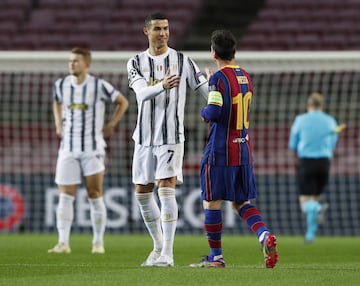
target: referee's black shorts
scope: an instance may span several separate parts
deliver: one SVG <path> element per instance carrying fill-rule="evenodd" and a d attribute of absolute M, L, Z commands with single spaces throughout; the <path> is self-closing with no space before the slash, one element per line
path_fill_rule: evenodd
<path fill-rule="evenodd" d="M 300 158 L 297 173 L 297 179 L 299 190 L 300 195 L 320 195 L 324 191 L 326 186 L 328 182 L 330 169 L 330 158 L 318 158 L 314 159 L 310 158 Z"/>

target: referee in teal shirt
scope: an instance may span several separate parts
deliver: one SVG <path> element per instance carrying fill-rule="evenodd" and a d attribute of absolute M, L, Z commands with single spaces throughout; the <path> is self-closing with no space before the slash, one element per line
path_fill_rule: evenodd
<path fill-rule="evenodd" d="M 315 239 L 318 223 L 323 223 L 324 214 L 329 205 L 320 203 L 320 196 L 324 190 L 329 178 L 330 164 L 339 134 L 345 128 L 344 124 L 338 125 L 335 119 L 331 116 L 323 111 L 324 103 L 322 95 L 318 93 L 314 93 L 309 96 L 307 103 L 307 112 L 296 117 L 291 127 L 289 142 L 289 148 L 296 152 L 299 159 L 297 173 L 297 180 L 300 194 L 299 199 L 302 211 L 306 214 L 307 230 L 305 237 L 305 243 L 311 243 Z"/>

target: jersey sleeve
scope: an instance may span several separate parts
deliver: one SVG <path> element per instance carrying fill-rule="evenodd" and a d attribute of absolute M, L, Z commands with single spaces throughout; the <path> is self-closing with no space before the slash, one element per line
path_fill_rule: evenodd
<path fill-rule="evenodd" d="M 223 104 L 223 96 L 219 90 L 218 91 L 217 82 L 217 78 L 215 73 L 209 80 L 209 85 L 208 102 L 207 106 L 201 110 L 201 116 L 206 119 L 212 121 L 216 122 L 220 117 Z"/>
<path fill-rule="evenodd" d="M 115 101 L 117 96 L 119 93 L 119 91 L 113 87 L 113 85 L 108 82 L 107 81 L 102 79 L 99 83 L 100 84 L 100 88 L 99 86 L 101 92 L 102 98 L 106 100 L 106 101 L 110 101 L 114 102 Z"/>
<path fill-rule="evenodd" d="M 191 59 L 187 57 L 185 57 L 185 64 L 184 66 L 186 70 L 185 70 L 187 74 L 187 80 L 189 85 L 191 89 L 195 90 L 199 89 L 200 86 L 207 84 L 207 80 L 195 62 Z"/>
<path fill-rule="evenodd" d="M 128 61 L 127 66 L 128 77 L 129 87 L 132 88 L 133 88 L 134 81 L 135 82 L 139 80 L 143 80 L 145 83 L 146 85 L 146 80 L 142 74 L 139 67 L 138 62 L 136 59 L 137 58 L 132 58 Z"/>
<path fill-rule="evenodd" d="M 53 100 L 58 103 L 62 103 L 62 97 L 63 99 L 62 90 L 62 85 L 64 81 L 64 79 L 57 79 L 53 86 L 53 92 L 52 97 L 53 95 Z"/>

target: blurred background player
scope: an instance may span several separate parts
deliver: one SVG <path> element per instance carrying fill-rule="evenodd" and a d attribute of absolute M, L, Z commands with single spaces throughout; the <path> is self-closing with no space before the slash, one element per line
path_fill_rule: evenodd
<path fill-rule="evenodd" d="M 307 231 L 305 237 L 305 243 L 311 243 L 315 239 L 318 223 L 323 223 L 325 212 L 328 207 L 328 203 L 320 204 L 320 196 L 324 191 L 329 179 L 330 165 L 333 154 L 338 138 L 338 134 L 345 128 L 344 124 L 338 125 L 335 119 L 331 116 L 323 111 L 324 105 L 323 95 L 317 93 L 313 93 L 308 97 L 307 104 L 307 112 L 296 117 L 291 127 L 289 142 L 289 148 L 296 152 L 299 159 L 297 170 L 297 178 L 299 193 L 299 199 L 302 211 L 306 214 Z"/>
<path fill-rule="evenodd" d="M 58 154 L 55 182 L 57 183 L 60 192 L 57 213 L 58 242 L 54 248 L 48 250 L 49 253 L 70 253 L 69 239 L 74 213 L 73 204 L 78 186 L 81 181 L 83 175 L 85 179 L 85 184 L 89 200 L 91 220 L 93 230 L 92 253 L 105 253 L 103 239 L 106 221 L 106 209 L 103 198 L 103 185 L 105 148 L 106 144 L 104 140 L 112 135 L 116 126 L 122 117 L 128 106 L 128 100 L 110 84 L 104 80 L 93 76 L 88 73 L 91 62 L 91 55 L 89 50 L 75 47 L 71 52 L 69 64 L 70 75 L 55 81 L 53 110 L 57 135 L 61 138 L 61 142 Z M 117 105 L 110 120 L 104 127 L 105 101 L 111 101 Z"/>
<path fill-rule="evenodd" d="M 133 136 L 135 143 L 133 159 L 133 180 L 136 190 L 135 195 L 145 224 L 153 240 L 153 250 L 141 266 L 154 266 L 165 267 L 174 265 L 173 252 L 173 246 L 178 216 L 178 208 L 175 196 L 175 188 L 177 183 L 182 183 L 183 178 L 182 170 L 184 147 L 184 128 L 183 123 L 187 84 L 191 89 L 196 90 L 206 98 L 208 89 L 207 80 L 193 61 L 184 54 L 173 49 L 168 46 L 169 34 L 169 22 L 166 16 L 160 13 L 155 13 L 147 16 L 145 20 L 145 26 L 143 30 L 148 39 L 149 48 L 129 60 L 127 65 L 129 81 L 129 87 L 133 89 L 136 94 L 138 109 L 137 123 Z M 154 196 L 155 183 L 157 183 L 160 208 L 156 202 Z"/>
<path fill-rule="evenodd" d="M 256 190 L 253 169 L 252 148 L 249 133 L 249 118 L 250 106 L 253 95 L 253 86 L 249 74 L 235 63 L 236 40 L 233 34 L 226 30 L 217 30 L 212 33 L 211 40 L 211 53 L 219 69 L 216 73 L 212 74 L 211 70 L 207 71 L 209 77 L 209 86 L 208 105 L 201 110 L 201 115 L 205 122 L 209 122 L 210 126 L 208 141 L 203 154 L 201 170 L 201 184 L 203 204 L 205 215 L 204 225 L 211 253 L 201 261 L 190 265 L 192 267 L 208 267 L 221 268 L 226 266 L 222 253 L 222 200 L 231 201 L 234 209 L 253 232 L 257 235 L 262 248 L 267 268 L 273 268 L 278 261 L 277 244 L 275 235 L 269 232 L 257 207 L 249 201 L 256 198 Z"/>

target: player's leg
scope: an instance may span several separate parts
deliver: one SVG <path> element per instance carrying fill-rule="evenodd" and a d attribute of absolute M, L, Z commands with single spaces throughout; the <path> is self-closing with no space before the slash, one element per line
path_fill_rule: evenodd
<path fill-rule="evenodd" d="M 300 159 L 298 168 L 297 177 L 299 192 L 299 200 L 302 211 L 306 214 L 306 226 L 305 243 L 312 243 L 315 238 L 317 230 L 317 216 L 321 208 L 319 201 L 318 203 L 319 197 L 317 194 L 318 191 L 317 186 L 317 174 L 318 170 L 314 165 L 315 161 L 311 159 Z"/>
<path fill-rule="evenodd" d="M 59 195 L 59 200 L 56 212 L 56 217 L 57 221 L 56 224 L 58 232 L 58 241 L 57 245 L 53 248 L 48 250 L 49 253 L 70 253 L 71 251 L 69 242 L 71 229 L 72 224 L 74 215 L 74 208 L 73 203 L 75 199 L 75 194 L 77 186 L 75 185 L 70 186 L 66 185 L 59 185 L 60 194 Z"/>
<path fill-rule="evenodd" d="M 248 165 L 237 167 L 237 173 L 233 182 L 236 189 L 233 207 L 242 219 L 247 225 L 257 236 L 262 248 L 265 260 L 265 264 L 267 268 L 273 268 L 276 264 L 278 260 L 277 245 L 275 234 L 270 233 L 262 217 L 260 210 L 249 201 L 256 198 L 256 189 L 252 166 Z"/>
<path fill-rule="evenodd" d="M 161 252 L 163 245 L 163 235 L 161 227 L 160 216 L 160 209 L 155 199 L 153 189 L 154 191 L 154 185 L 152 182 L 151 184 L 143 185 L 138 184 L 134 187 L 136 188 L 135 197 L 137 202 L 145 225 L 153 241 L 153 249 L 145 261 L 140 266 L 154 266 L 155 261 L 160 257 Z"/>
<path fill-rule="evenodd" d="M 258 208 L 254 205 L 248 201 L 241 204 L 234 204 L 234 209 L 237 210 L 239 215 L 247 225 L 257 236 L 261 246 L 264 255 L 265 263 L 266 268 L 274 268 L 278 260 L 278 256 L 276 236 L 270 232 L 264 222 L 260 212 Z"/>
<path fill-rule="evenodd" d="M 326 215 L 326 213 L 329 207 L 329 203 L 321 203 L 320 200 L 321 196 L 325 190 L 329 180 L 330 170 L 330 159 L 326 158 L 321 158 L 323 159 L 319 159 L 319 166 L 318 168 L 319 172 L 317 178 L 317 193 L 314 195 L 316 196 L 315 200 L 320 203 L 320 209 L 318 213 L 317 214 L 317 221 L 318 225 L 323 225 L 325 221 Z"/>
<path fill-rule="evenodd" d="M 183 148 L 183 144 L 178 144 L 176 145 L 167 145 L 156 147 L 154 150 L 157 159 L 157 163 L 155 177 L 158 181 L 158 193 L 161 206 L 160 212 L 161 224 L 163 231 L 163 245 L 161 255 L 154 265 L 156 266 L 165 267 L 174 265 L 173 252 L 173 248 L 178 216 L 178 208 L 175 191 L 176 183 L 182 183 L 182 172 Z"/>
<path fill-rule="evenodd" d="M 92 253 L 97 253 L 101 254 L 105 253 L 104 244 L 104 236 L 106 225 L 107 215 L 106 208 L 103 197 L 103 182 L 105 166 L 104 164 L 105 154 L 105 150 L 95 150 L 97 151 L 82 153 L 80 159 L 81 166 L 85 180 L 85 185 L 87 192 L 89 202 L 90 206 L 90 215 L 93 233 L 92 246 Z"/>
<path fill-rule="evenodd" d="M 223 203 L 221 199 L 226 192 L 226 184 L 223 180 L 226 173 L 224 169 L 209 165 L 203 163 L 201 170 L 201 183 L 204 212 L 204 227 L 207 237 L 210 250 L 210 254 L 202 259 L 200 262 L 190 264 L 190 267 L 219 268 L 225 267 L 225 262 L 223 258 L 222 247 L 222 229 L 223 225 L 221 208 Z"/>
<path fill-rule="evenodd" d="M 85 176 L 85 184 L 88 194 L 88 199 L 90 206 L 90 216 L 92 227 L 93 232 L 92 247 L 92 253 L 96 253 L 101 254 L 105 253 L 104 244 L 104 235 L 106 226 L 107 214 L 105 203 L 103 197 L 103 183 L 104 171 L 93 175 Z"/>
<path fill-rule="evenodd" d="M 56 211 L 56 224 L 58 232 L 58 244 L 53 248 L 48 250 L 49 253 L 69 253 L 71 252 L 69 244 L 70 234 L 74 213 L 74 208 L 73 204 L 75 197 L 77 186 L 81 181 L 81 171 L 77 159 L 69 152 L 60 151 L 59 156 L 57 161 L 55 181 L 58 185 L 59 191 L 60 191 L 58 205 Z"/>
<path fill-rule="evenodd" d="M 163 233 L 163 239 L 162 250 L 160 256 L 154 264 L 154 266 L 174 266 L 173 257 L 173 248 L 177 222 L 178 216 L 178 208 L 176 199 L 175 195 L 175 191 L 176 177 L 171 177 L 173 178 L 159 180 L 158 194 L 161 206 L 160 211 L 160 220 Z"/>
<path fill-rule="evenodd" d="M 135 185 L 135 197 L 138 205 L 145 225 L 149 233 L 153 240 L 153 249 L 145 261 L 140 266 L 153 266 L 155 261 L 160 257 L 163 243 L 163 237 L 160 219 L 160 209 L 154 197 L 154 187 L 155 175 L 154 177 L 155 161 L 152 152 L 152 147 L 146 147 L 139 145 L 135 145 L 135 148 L 133 158 L 133 165 L 132 170 L 133 182 Z"/>

